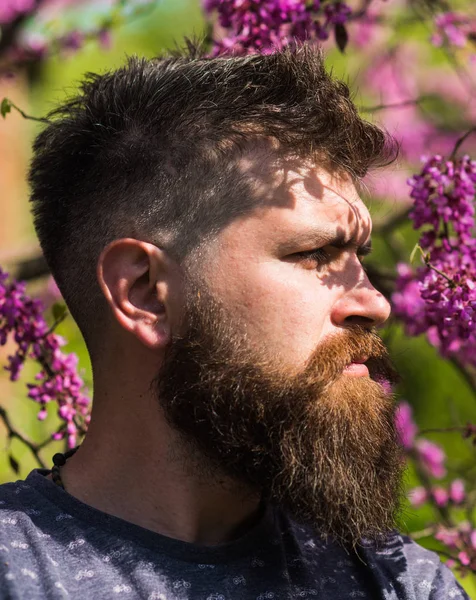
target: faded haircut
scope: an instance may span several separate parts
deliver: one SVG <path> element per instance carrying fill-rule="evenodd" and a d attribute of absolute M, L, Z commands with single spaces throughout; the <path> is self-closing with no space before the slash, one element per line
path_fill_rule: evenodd
<path fill-rule="evenodd" d="M 327 167 L 347 173 L 357 181 L 371 168 L 390 163 L 397 155 L 397 143 L 377 126 L 362 119 L 351 99 L 349 88 L 326 71 L 322 52 L 307 44 L 266 55 L 206 57 L 190 44 L 187 51 L 153 59 L 131 57 L 122 68 L 102 74 L 87 73 L 77 95 L 47 115 L 51 122 L 37 137 L 29 176 L 34 224 L 46 260 L 74 319 L 80 328 L 91 355 L 103 335 L 109 312 L 95 273 L 100 252 L 113 240 L 131 236 L 163 247 L 176 260 L 184 266 L 203 241 L 213 238 L 228 222 L 252 209 L 258 202 L 247 178 L 236 164 L 264 140 L 271 140 L 283 155 L 318 160 Z"/>

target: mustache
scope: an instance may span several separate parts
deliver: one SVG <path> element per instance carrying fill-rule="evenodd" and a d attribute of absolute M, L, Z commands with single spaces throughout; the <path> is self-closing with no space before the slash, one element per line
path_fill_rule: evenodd
<path fill-rule="evenodd" d="M 364 358 L 372 379 L 394 385 L 399 382 L 399 376 L 390 358 L 387 348 L 375 329 L 369 329 L 355 325 L 351 328 L 345 329 L 339 334 L 335 334 L 322 341 L 308 360 L 305 369 L 305 376 L 311 381 L 317 379 L 324 383 L 323 391 L 341 377 L 346 366 L 356 361 L 361 362 Z"/>

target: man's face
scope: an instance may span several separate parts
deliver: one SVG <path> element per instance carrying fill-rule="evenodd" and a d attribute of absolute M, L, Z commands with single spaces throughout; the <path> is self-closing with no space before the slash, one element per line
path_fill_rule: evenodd
<path fill-rule="evenodd" d="M 209 269 L 206 274 L 208 288 L 236 318 L 245 324 L 249 342 L 290 367 L 301 368 L 319 344 L 328 337 L 340 333 L 343 327 L 358 324 L 368 327 L 381 325 L 389 317 L 389 303 L 370 283 L 360 261 L 369 247 L 372 219 L 352 183 L 332 178 L 326 171 L 304 170 L 299 173 L 290 171 L 277 174 L 265 197 L 262 206 L 252 214 L 236 220 L 223 231 L 208 256 Z"/>
<path fill-rule="evenodd" d="M 185 331 L 171 343 L 155 383 L 160 404 L 171 426 L 180 433 L 192 459 L 220 479 L 224 475 L 254 493 L 284 507 L 296 520 L 313 525 L 324 535 L 355 544 L 363 537 L 378 539 L 392 528 L 399 504 L 402 464 L 394 423 L 394 402 L 387 386 L 394 376 L 382 343 L 370 328 L 387 320 L 389 303 L 370 285 L 357 254 L 369 243 L 371 219 L 351 183 L 336 180 L 324 172 L 307 171 L 281 173 L 265 186 L 262 206 L 229 225 L 207 251 L 207 269 L 190 286 Z"/>

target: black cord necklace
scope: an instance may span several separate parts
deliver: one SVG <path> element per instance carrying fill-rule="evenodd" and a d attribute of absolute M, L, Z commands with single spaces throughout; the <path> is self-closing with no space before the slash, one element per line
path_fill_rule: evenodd
<path fill-rule="evenodd" d="M 60 467 L 64 466 L 67 459 L 71 457 L 77 450 L 80 447 L 78 446 L 72 449 L 71 449 L 64 453 L 57 453 L 53 456 L 52 460 L 54 464 L 51 470 L 52 475 L 52 479 L 54 483 L 63 489 L 65 489 L 64 485 L 61 478 L 60 471 Z"/>

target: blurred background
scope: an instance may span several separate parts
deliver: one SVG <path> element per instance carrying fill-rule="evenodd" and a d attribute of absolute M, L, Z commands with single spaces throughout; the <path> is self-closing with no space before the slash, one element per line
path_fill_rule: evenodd
<path fill-rule="evenodd" d="M 400 139 L 403 151 L 397 164 L 367 177 L 365 197 L 375 221 L 374 250 L 368 265 L 379 270 L 382 290 L 390 296 L 397 261 L 406 261 L 419 238 L 405 214 L 410 204 L 406 179 L 420 168 L 420 155 L 450 152 L 460 134 L 473 125 L 476 114 L 475 94 L 476 68 L 471 47 L 453 49 L 430 42 L 435 32 L 425 4 L 374 1 L 368 19 L 348 25 L 349 40 L 343 54 L 332 39 L 325 43 L 328 67 L 350 84 L 356 102 L 368 119 L 377 121 Z M 110 19 L 112 2 L 54 2 L 46 24 L 33 20 L 22 23 L 22 36 L 32 48 L 50 37 L 73 31 L 70 43 L 3 75 L 0 81 L 0 100 L 6 96 L 28 115 L 41 117 L 72 94 L 85 73 L 117 68 L 124 63 L 126 55 L 154 56 L 183 43 L 184 36 L 203 38 L 208 31 L 199 0 L 163 0 L 159 2 L 121 3 L 121 12 L 110 31 L 101 31 L 105 19 Z M 28 278 L 28 293 L 45 301 L 47 318 L 52 322 L 51 306 L 60 299 L 53 282 L 38 261 L 39 251 L 29 211 L 27 173 L 33 139 L 43 125 L 12 110 L 0 123 L 0 266 L 9 272 Z M 382 333 L 403 379 L 398 390 L 399 398 L 410 403 L 419 429 L 444 429 L 476 421 L 476 398 L 469 379 L 456 363 L 440 358 L 436 349 L 423 337 L 407 337 L 400 322 L 392 319 Z M 44 422 L 37 419 L 37 406 L 27 398 L 26 382 L 33 381 L 39 366 L 27 363 L 19 382 L 10 382 L 7 372 L 0 371 L 0 406 L 7 409 L 13 425 L 32 441 L 41 442 L 56 428 L 58 418 L 52 405 Z M 475 446 L 456 432 L 431 432 L 425 436 L 442 447 L 446 454 L 447 480 L 462 477 L 468 490 L 476 490 Z M 11 439 L 0 420 L 0 483 L 22 478 L 39 465 L 27 446 L 18 439 Z M 433 506 L 414 507 L 409 502 L 402 517 L 401 530 L 408 532 L 423 532 L 418 542 L 435 550 L 440 544 L 424 530 L 434 518 Z M 92 386 L 89 358 L 73 321 L 68 317 L 56 330 L 67 342 L 62 352 L 78 354 L 80 372 L 89 391 Z M 57 441 L 40 452 L 45 464 L 50 465 L 53 452 L 64 450 L 64 442 Z M 476 588 L 471 574 L 461 581 L 474 599 Z M 0 348 L 0 365 L 4 365 L 12 348 L 11 342 Z M 410 464 L 406 481 L 409 490 L 419 483 Z M 399 219 L 397 229 L 388 229 L 392 219 Z M 474 142 L 468 139 L 467 152 L 474 151 Z M 461 8 L 471 10 L 471 3 L 460 2 Z M 4 26 L 0 46 L 8 29 Z"/>

